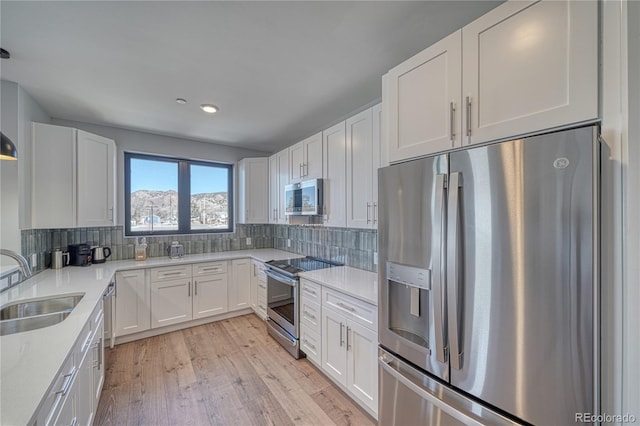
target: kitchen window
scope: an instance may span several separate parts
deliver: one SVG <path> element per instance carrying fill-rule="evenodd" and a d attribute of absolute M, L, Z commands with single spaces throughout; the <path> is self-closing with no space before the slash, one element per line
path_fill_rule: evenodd
<path fill-rule="evenodd" d="M 143 154 L 125 153 L 125 236 L 148 235 L 162 235 L 200 233 L 220 233 L 233 231 L 233 166 L 229 164 L 182 159 Z"/>

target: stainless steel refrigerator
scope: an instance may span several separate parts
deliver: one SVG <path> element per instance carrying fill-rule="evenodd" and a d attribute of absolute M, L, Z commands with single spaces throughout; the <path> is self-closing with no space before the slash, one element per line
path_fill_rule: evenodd
<path fill-rule="evenodd" d="M 393 165 L 379 170 L 379 368 L 380 372 L 379 421 L 381 425 L 431 425 L 527 423 L 541 425 L 575 424 L 577 413 L 598 413 L 598 310 L 599 156 L 598 127 L 592 126 L 467 149 Z"/>

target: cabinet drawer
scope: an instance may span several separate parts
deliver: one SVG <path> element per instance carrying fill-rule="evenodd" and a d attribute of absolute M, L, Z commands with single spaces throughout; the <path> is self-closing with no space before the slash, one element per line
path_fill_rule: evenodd
<path fill-rule="evenodd" d="M 45 425 L 54 424 L 66 395 L 70 387 L 76 373 L 76 366 L 74 360 L 74 355 L 72 352 L 68 357 L 64 363 L 57 377 L 51 387 L 50 391 L 44 399 L 39 411 L 36 423 Z"/>
<path fill-rule="evenodd" d="M 377 307 L 336 291 L 323 287 L 322 292 L 323 301 L 322 305 L 330 307 L 338 312 L 342 313 L 354 321 L 374 331 L 377 331 Z"/>
<path fill-rule="evenodd" d="M 227 273 L 227 268 L 228 264 L 227 261 L 219 261 L 213 262 L 201 263 L 193 265 L 193 276 L 195 277 L 207 275 Z"/>
<path fill-rule="evenodd" d="M 317 366 L 321 366 L 321 341 L 320 334 L 313 331 L 307 327 L 303 324 L 301 327 L 300 348 L 306 354 L 307 358 L 314 362 Z"/>
<path fill-rule="evenodd" d="M 321 334 L 321 309 L 319 304 L 312 302 L 308 301 L 303 298 L 301 304 L 300 310 L 301 324 L 307 326 L 308 328 L 316 333 Z"/>
<path fill-rule="evenodd" d="M 322 300 L 321 298 L 322 286 L 316 283 L 307 280 L 303 278 L 301 280 L 301 298 L 315 303 L 320 304 Z"/>
<path fill-rule="evenodd" d="M 191 278 L 192 268 L 191 270 L 191 265 L 182 265 L 178 266 L 173 266 L 154 268 L 151 269 L 151 282 L 172 280 L 184 278 Z"/>

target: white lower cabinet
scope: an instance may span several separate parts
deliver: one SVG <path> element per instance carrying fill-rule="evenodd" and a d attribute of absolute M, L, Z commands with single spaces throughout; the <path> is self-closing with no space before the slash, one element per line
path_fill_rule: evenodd
<path fill-rule="evenodd" d="M 216 275 L 204 276 L 194 280 L 193 317 L 195 319 L 216 315 L 228 312 L 228 274 L 218 274 Z"/>
<path fill-rule="evenodd" d="M 191 284 L 191 278 L 179 278 L 181 279 L 155 282 L 151 281 L 151 328 L 161 327 L 178 323 L 192 319 L 193 307 L 192 309 Z"/>
<path fill-rule="evenodd" d="M 267 319 L 266 292 L 266 277 L 264 263 L 252 259 L 251 280 L 251 307 L 258 316 L 265 320 Z"/>
<path fill-rule="evenodd" d="M 65 361 L 49 392 L 43 400 L 35 420 L 35 425 L 89 425 L 93 423 L 100 395 L 104 381 L 103 346 L 104 318 L 102 301 L 100 301 L 80 334 L 80 338 Z"/>
<path fill-rule="evenodd" d="M 229 300 L 229 311 L 239 310 L 241 309 L 250 308 L 251 296 L 251 261 L 250 257 L 245 259 L 236 259 L 231 261 L 231 279 L 229 287 L 228 302 Z"/>
<path fill-rule="evenodd" d="M 377 310 L 375 306 L 312 281 L 301 278 L 300 315 L 300 347 L 307 357 L 372 415 L 377 418 L 378 406 L 377 330 Z"/>
<path fill-rule="evenodd" d="M 146 278 L 144 269 L 134 270 L 121 271 L 116 273 L 116 290 L 111 303 L 115 303 L 115 307 L 114 336 L 121 336 L 144 331 L 150 329 L 150 310 L 151 306 L 150 295 L 150 286 L 149 282 Z"/>

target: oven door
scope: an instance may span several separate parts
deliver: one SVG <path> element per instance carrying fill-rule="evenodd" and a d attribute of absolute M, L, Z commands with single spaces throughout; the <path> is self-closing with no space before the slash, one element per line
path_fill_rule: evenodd
<path fill-rule="evenodd" d="M 267 280 L 267 314 L 270 319 L 277 324 L 295 340 L 299 337 L 298 287 L 298 280 L 284 276 L 272 270 L 266 270 Z"/>

